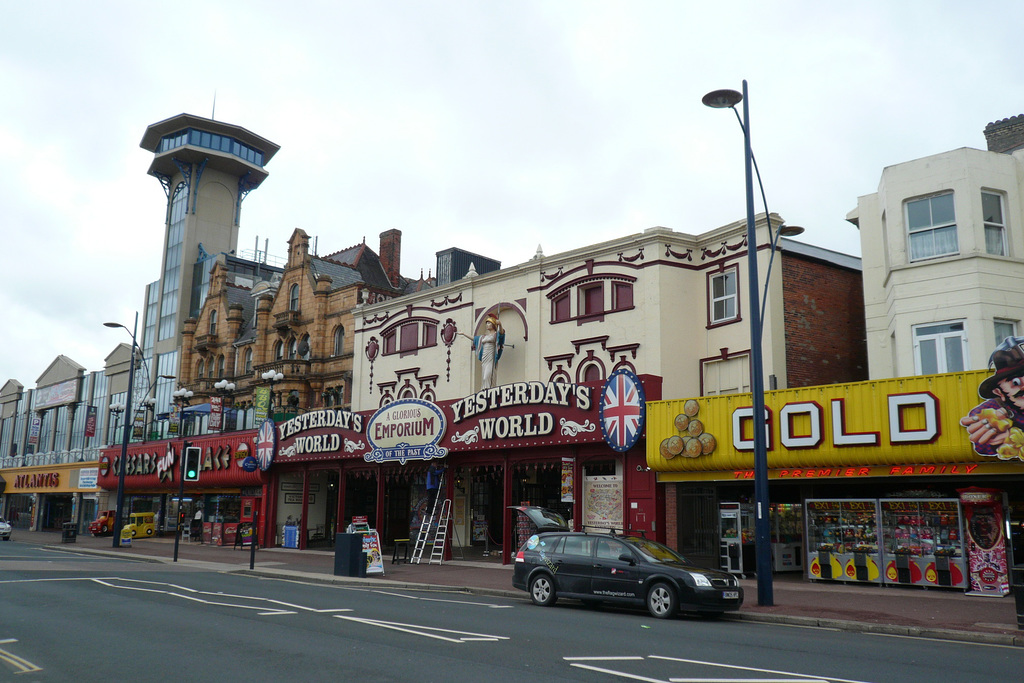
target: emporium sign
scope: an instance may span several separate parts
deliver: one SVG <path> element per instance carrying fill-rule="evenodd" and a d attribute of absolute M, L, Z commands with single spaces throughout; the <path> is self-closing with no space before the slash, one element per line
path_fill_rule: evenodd
<path fill-rule="evenodd" d="M 440 408 L 431 402 L 419 399 L 402 399 L 391 403 L 375 412 L 367 423 L 367 436 L 372 450 L 364 455 L 364 460 L 377 463 L 395 461 L 403 465 L 410 460 L 429 460 L 443 457 L 449 453 L 447 449 L 438 445 L 446 430 L 446 419 Z"/>

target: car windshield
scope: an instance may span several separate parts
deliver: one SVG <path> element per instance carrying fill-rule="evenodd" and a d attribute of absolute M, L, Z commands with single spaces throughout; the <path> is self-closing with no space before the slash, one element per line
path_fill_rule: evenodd
<path fill-rule="evenodd" d="M 556 526 L 568 528 L 567 522 L 562 515 L 554 511 L 544 508 L 526 508 L 522 510 L 538 527 L 545 526 Z"/>
<path fill-rule="evenodd" d="M 677 562 L 684 564 L 691 564 L 684 557 L 672 549 L 660 543 L 646 539 L 637 537 L 625 537 L 621 539 L 629 544 L 640 553 L 650 562 L 659 563 Z"/>

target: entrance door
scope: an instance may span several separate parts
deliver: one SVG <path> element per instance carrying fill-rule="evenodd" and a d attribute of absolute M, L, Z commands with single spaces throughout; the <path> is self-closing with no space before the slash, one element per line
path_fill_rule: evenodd
<path fill-rule="evenodd" d="M 629 501 L 628 518 L 628 531 L 634 534 L 653 539 L 654 537 L 655 501 L 652 499 L 634 499 Z"/>

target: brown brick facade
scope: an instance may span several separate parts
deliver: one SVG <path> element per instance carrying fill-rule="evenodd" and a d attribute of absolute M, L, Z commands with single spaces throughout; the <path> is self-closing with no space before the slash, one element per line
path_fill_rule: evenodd
<path fill-rule="evenodd" d="M 783 251 L 782 257 L 787 373 L 789 387 L 804 387 L 867 380 L 868 376 L 867 354 L 862 275 L 860 271 L 847 269 Z"/>

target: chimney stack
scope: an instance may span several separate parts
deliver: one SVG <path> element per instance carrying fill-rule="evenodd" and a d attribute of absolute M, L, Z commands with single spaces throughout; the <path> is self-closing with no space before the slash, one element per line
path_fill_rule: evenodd
<path fill-rule="evenodd" d="M 380 234 L 380 248 L 379 255 L 382 266 L 391 285 L 396 288 L 400 287 L 401 281 L 400 270 L 401 248 L 401 231 L 397 229 L 390 229 Z"/>
<path fill-rule="evenodd" d="M 983 129 L 989 151 L 1009 154 L 1024 147 L 1024 115 L 1018 115 L 1013 117 L 990 123 Z"/>

